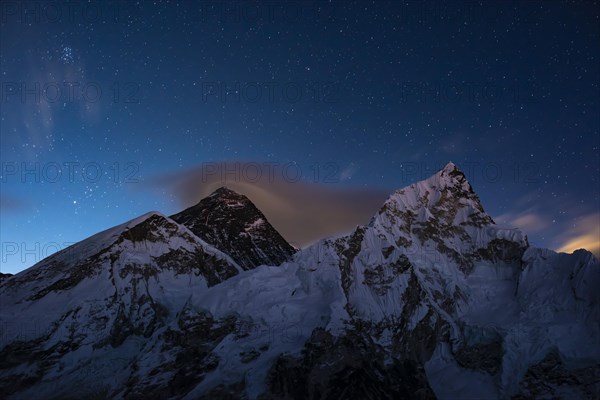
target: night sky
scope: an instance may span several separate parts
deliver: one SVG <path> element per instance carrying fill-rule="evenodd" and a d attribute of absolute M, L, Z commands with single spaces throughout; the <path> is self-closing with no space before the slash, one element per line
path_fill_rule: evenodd
<path fill-rule="evenodd" d="M 598 253 L 600 214 L 600 35 L 599 2 L 586 1 L 350 2 L 112 2 L 70 3 L 8 0 L 0 3 L 1 153 L 1 212 L 2 272 L 16 273 L 58 249 L 153 209 L 171 215 L 190 203 L 164 182 L 197 168 L 222 162 L 271 163 L 288 184 L 295 184 L 283 166 L 293 165 L 303 181 L 321 187 L 392 191 L 429 176 L 451 160 L 465 172 L 487 211 L 496 221 L 523 228 L 533 245 L 568 251 L 584 246 Z"/>

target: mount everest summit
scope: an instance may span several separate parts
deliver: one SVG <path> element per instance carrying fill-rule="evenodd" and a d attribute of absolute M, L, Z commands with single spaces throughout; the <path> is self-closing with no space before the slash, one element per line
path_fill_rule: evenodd
<path fill-rule="evenodd" d="M 392 193 L 369 223 L 344 236 L 326 238 L 298 252 L 271 226 L 264 215 L 244 196 L 223 187 L 192 207 L 170 217 L 153 212 L 97 234 L 51 256 L 19 274 L 0 278 L 0 399 L 516 399 L 545 398 L 592 399 L 600 397 L 600 263 L 589 251 L 580 250 L 568 255 L 530 246 L 522 231 L 498 225 L 487 215 L 465 175 L 451 162 L 432 177 Z"/>

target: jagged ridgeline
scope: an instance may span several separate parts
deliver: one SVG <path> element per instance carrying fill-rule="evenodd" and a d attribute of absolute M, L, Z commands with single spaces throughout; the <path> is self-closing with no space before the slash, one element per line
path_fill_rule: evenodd
<path fill-rule="evenodd" d="M 581 249 L 569 255 L 532 247 L 521 230 L 497 225 L 484 209 L 464 174 L 451 162 L 432 177 L 394 192 L 368 223 L 345 235 L 323 239 L 299 252 L 289 245 L 248 198 L 223 187 L 193 206 L 169 218 L 155 211 L 93 236 L 47 258 L 15 276 L 0 276 L 0 398 L 13 399 L 159 399 L 239 398 L 258 399 L 329 399 L 598 398 L 600 387 L 600 290 L 600 265 L 591 253 Z"/>

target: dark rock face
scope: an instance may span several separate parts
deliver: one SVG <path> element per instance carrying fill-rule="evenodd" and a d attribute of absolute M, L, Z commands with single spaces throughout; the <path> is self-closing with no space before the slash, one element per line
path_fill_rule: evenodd
<path fill-rule="evenodd" d="M 127 383 L 126 398 L 144 399 L 153 398 L 181 398 L 197 385 L 202 382 L 206 375 L 217 368 L 222 361 L 213 351 L 216 346 L 224 338 L 235 331 L 235 317 L 230 317 L 220 320 L 215 319 L 210 314 L 196 312 L 185 307 L 180 314 L 176 326 L 169 327 L 161 335 L 161 352 L 171 354 L 172 358 L 168 361 L 159 365 L 154 365 L 149 374 L 133 375 Z M 169 377 L 158 383 L 151 380 L 156 376 L 164 376 Z"/>
<path fill-rule="evenodd" d="M 464 346 L 454 352 L 454 356 L 458 363 L 460 365 L 465 368 L 481 370 L 493 375 L 499 372 L 501 368 L 503 352 L 502 351 L 502 341 L 493 341 L 493 342 L 482 344 L 477 344 L 470 346 Z"/>
<path fill-rule="evenodd" d="M 388 290 L 391 283 L 395 280 L 397 276 L 407 271 L 412 266 L 405 255 L 401 255 L 399 259 L 393 262 L 386 264 L 381 264 L 365 268 L 364 275 L 364 284 L 372 288 L 379 295 L 384 295 Z"/>
<path fill-rule="evenodd" d="M 335 241 L 334 247 L 339 256 L 339 266 L 341 277 L 341 284 L 347 297 L 349 289 L 352 284 L 355 277 L 353 275 L 351 271 L 351 266 L 355 258 L 360 252 L 365 230 L 363 227 L 359 227 L 354 231 L 352 235 L 347 238 L 341 238 Z"/>
<path fill-rule="evenodd" d="M 597 390 L 597 384 L 600 380 L 600 364 L 590 367 L 570 370 L 565 367 L 557 350 L 552 350 L 538 364 L 530 366 L 519 388 L 519 393 L 511 398 L 514 400 L 522 400 L 534 398 L 539 399 L 556 399 L 560 398 L 571 399 L 598 399 L 600 394 Z"/>
<path fill-rule="evenodd" d="M 336 337 L 322 329 L 316 329 L 306 343 L 301 357 L 296 358 L 285 355 L 280 356 L 274 364 L 269 374 L 268 383 L 268 391 L 262 395 L 260 399 L 426 399 L 434 399 L 435 397 L 428 384 L 422 368 L 415 361 L 394 359 L 384 362 L 385 351 L 373 341 L 371 337 L 360 330 L 353 330 L 341 337 Z"/>
<path fill-rule="evenodd" d="M 244 381 L 242 381 L 232 385 L 225 385 L 221 384 L 217 386 L 204 395 L 203 394 L 198 400 L 211 400 L 215 399 L 226 400 L 237 400 L 246 398 L 244 391 L 245 387 Z"/>
<path fill-rule="evenodd" d="M 270 265 L 278 265 L 287 260 L 294 254 L 295 250 L 270 224 L 265 217 L 248 198 L 224 187 L 222 187 L 196 205 L 170 217 L 174 220 L 190 229 L 197 236 L 230 256 L 245 270 L 251 269 L 263 264 Z"/>
<path fill-rule="evenodd" d="M 207 281 L 208 287 L 213 286 L 239 273 L 231 264 L 212 255 L 200 252 L 194 252 L 178 249 L 155 258 L 156 262 L 165 268 L 173 269 L 179 274 L 186 274 L 193 273 L 197 275 L 202 275 Z"/>
<path fill-rule="evenodd" d="M 4 347 L 0 354 L 0 370 L 9 369 L 13 368 L 21 364 L 33 363 L 37 358 L 48 354 L 41 353 L 38 349 L 41 340 L 33 342 L 16 341 Z M 24 374 L 12 374 L 4 378 L 0 379 L 0 395 L 3 399 L 10 395 L 34 384 L 40 380 L 43 376 L 43 368 L 38 368 L 35 373 L 30 375 Z M 47 352 L 50 354 L 53 352 Z"/>

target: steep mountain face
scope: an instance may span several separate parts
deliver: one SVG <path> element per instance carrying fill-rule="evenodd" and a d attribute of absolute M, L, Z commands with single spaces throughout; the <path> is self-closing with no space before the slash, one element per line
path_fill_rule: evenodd
<path fill-rule="evenodd" d="M 222 186 L 209 196 L 202 200 L 198 204 L 170 217 L 186 227 L 203 240 L 229 255 L 244 269 L 251 269 L 261 265 L 278 265 L 287 260 L 294 254 L 295 250 L 269 223 L 265 217 L 248 198 Z"/>
<path fill-rule="evenodd" d="M 62 252 L 0 283 L 0 321 L 8 326 L 0 344 L 0 398 L 81 398 L 92 393 L 98 398 L 162 398 L 337 399 L 598 398 L 600 391 L 600 263 L 585 249 L 569 255 L 531 247 L 520 230 L 499 226 L 487 215 L 461 170 L 451 163 L 430 178 L 393 193 L 369 224 L 343 236 L 327 238 L 293 255 L 292 259 L 278 266 L 263 265 L 247 270 L 174 220 L 153 213 L 75 245 L 74 256 Z"/>
<path fill-rule="evenodd" d="M 171 307 L 181 308 L 194 293 L 215 285 L 243 271 L 229 257 L 205 243 L 184 227 L 158 213 L 149 213 L 127 223 L 100 233 L 51 256 L 27 270 L 3 281 L 0 287 L 0 319 L 3 329 L 0 358 L 0 397 L 5 398 L 14 394 L 19 398 L 79 398 L 90 394 L 73 392 L 78 375 L 87 370 L 99 368 L 98 362 L 109 372 L 115 360 L 130 364 L 139 347 L 134 343 L 149 340 L 164 329 Z M 94 390 L 82 386 L 81 390 Z"/>

